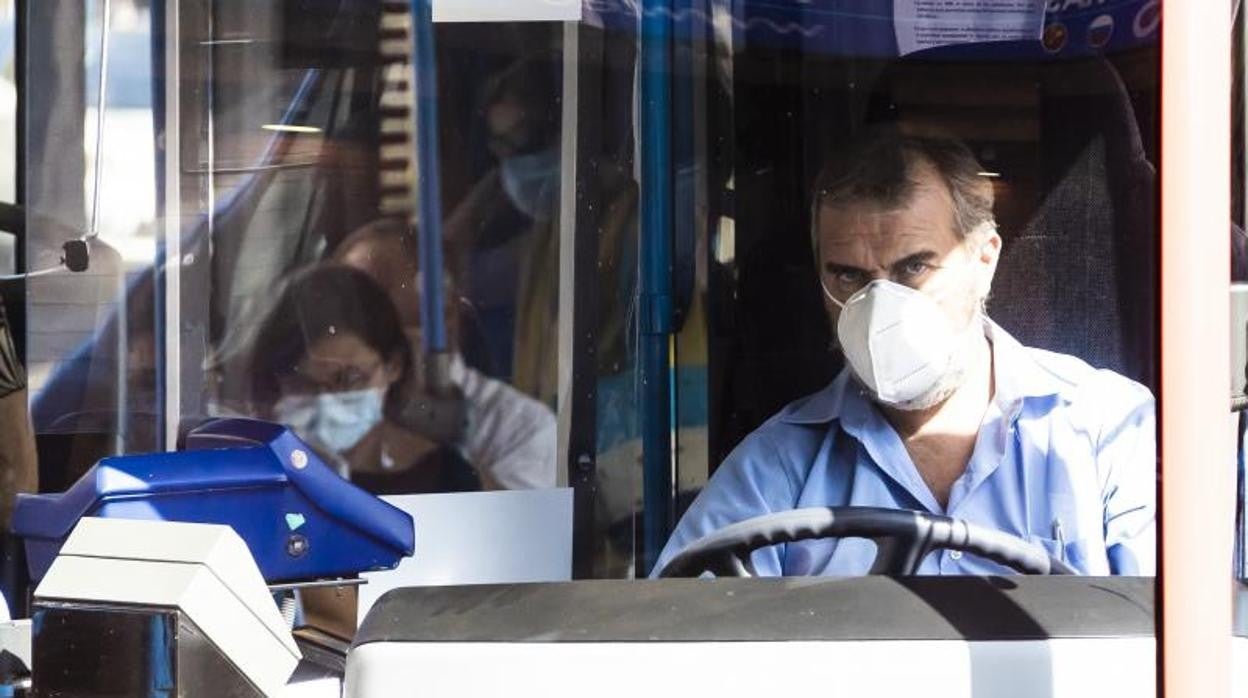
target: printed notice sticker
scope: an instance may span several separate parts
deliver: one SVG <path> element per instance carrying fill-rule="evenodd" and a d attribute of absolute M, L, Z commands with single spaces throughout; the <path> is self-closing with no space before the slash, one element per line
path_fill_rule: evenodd
<path fill-rule="evenodd" d="M 1045 0 L 894 0 L 894 29 L 900 54 L 904 55 L 924 49 L 955 44 L 978 42 L 1036 39 L 1042 35 L 1045 15 Z"/>
<path fill-rule="evenodd" d="M 513 21 L 580 21 L 582 14 L 581 0 L 434 0 L 432 11 L 434 22 L 490 22 Z"/>

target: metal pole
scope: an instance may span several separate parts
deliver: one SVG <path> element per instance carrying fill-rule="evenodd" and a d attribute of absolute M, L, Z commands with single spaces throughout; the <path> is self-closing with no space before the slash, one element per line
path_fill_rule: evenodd
<path fill-rule="evenodd" d="M 421 313 L 423 349 L 427 355 L 444 354 L 448 351 L 447 333 L 444 314 L 442 275 L 442 248 L 438 129 L 437 76 L 432 15 L 432 0 L 411 0 L 413 47 L 411 63 L 414 77 L 413 89 L 418 193 L 415 209 L 418 213 L 418 247 L 421 277 Z"/>
<path fill-rule="evenodd" d="M 181 389 L 182 225 L 181 100 L 181 54 L 182 48 L 180 0 L 168 0 L 153 6 L 153 32 L 157 30 L 156 22 L 160 20 L 161 86 L 158 95 L 161 101 L 154 103 L 160 118 L 157 128 L 165 135 L 162 167 L 160 171 L 162 187 L 161 206 L 162 235 L 157 238 L 156 273 L 154 281 L 155 317 L 156 327 L 164 330 L 155 334 L 158 344 L 157 385 L 157 408 L 159 415 L 156 449 L 161 450 L 176 450 L 181 411 Z M 215 158 L 212 150 L 215 137 L 210 128 L 208 138 L 207 179 L 211 182 Z M 215 233 L 212 216 L 216 206 L 215 192 L 209 187 L 208 204 L 208 235 Z M 211 97 L 214 87 L 210 76 L 206 83 L 207 119 L 211 125 L 213 117 Z M 212 70 L 212 49 L 209 45 L 208 71 Z"/>
<path fill-rule="evenodd" d="M 110 59 L 111 15 L 111 0 L 102 0 L 100 46 L 96 109 L 96 126 L 93 169 L 93 184 L 90 217 L 85 239 L 93 240 L 99 237 L 99 217 L 105 134 L 105 120 Z M 128 285 L 124 258 L 119 261 L 115 328 L 116 334 L 117 354 L 115 363 L 116 377 L 116 428 L 114 437 L 114 454 L 120 455 L 126 452 L 129 431 L 128 340 L 129 319 L 128 312 Z"/>
<path fill-rule="evenodd" d="M 1205 2 L 1167 2 L 1162 26 L 1161 241 L 1161 360 L 1160 423 L 1162 427 L 1160 509 L 1160 681 L 1164 696 L 1218 698 L 1231 695 L 1232 562 L 1235 476 L 1231 420 L 1224 406 L 1230 388 L 1226 368 L 1230 364 L 1228 211 L 1230 207 L 1231 0 L 1209 0 Z"/>
<path fill-rule="evenodd" d="M 110 55 L 110 38 L 111 0 L 102 0 L 101 40 L 98 77 L 96 132 L 93 173 L 93 188 L 90 221 L 86 237 L 93 238 L 99 236 L 98 217 L 102 171 L 101 164 L 102 160 L 105 120 L 105 108 L 107 101 L 108 70 Z"/>
<path fill-rule="evenodd" d="M 18 274 L 25 272 L 27 268 L 28 232 L 26 224 L 29 210 L 26 192 L 27 165 L 26 123 L 28 98 L 26 93 L 27 79 L 28 30 L 29 0 L 14 0 L 14 80 L 16 89 L 15 122 L 15 197 L 13 203 L 22 207 L 22 232 L 15 236 L 14 262 L 13 273 Z M 27 285 L 23 283 L 6 290 L 9 317 L 19 361 L 27 366 Z"/>
<path fill-rule="evenodd" d="M 564 465 L 559 482 L 574 488 L 572 565 L 574 579 L 594 577 L 598 489 L 597 464 L 599 307 L 599 230 L 606 206 L 598 166 L 605 157 L 603 131 L 606 37 L 603 29 L 571 21 L 564 23 L 560 210 L 559 217 L 559 319 L 558 462 Z"/>
<path fill-rule="evenodd" d="M 674 505 L 674 476 L 672 464 L 672 411 L 670 383 L 672 314 L 672 230 L 673 220 L 671 144 L 671 0 L 643 0 L 640 37 L 640 94 L 641 210 L 639 304 L 641 386 L 640 404 L 643 444 L 643 538 L 638 575 L 649 573 L 671 529 Z"/>

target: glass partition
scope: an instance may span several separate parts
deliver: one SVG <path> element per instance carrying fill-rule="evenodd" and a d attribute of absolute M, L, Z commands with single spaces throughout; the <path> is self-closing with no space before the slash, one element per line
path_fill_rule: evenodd
<path fill-rule="evenodd" d="M 1140 510 L 1151 514 L 1151 402 L 1156 385 L 1158 2 L 1002 3 L 1010 12 L 920 11 L 927 3 L 780 3 L 674 0 L 640 13 L 633 3 L 587 2 L 576 20 L 532 19 L 516 4 L 513 19 L 435 21 L 432 100 L 418 103 L 408 3 L 224 0 L 154 3 L 114 0 L 104 63 L 102 2 L 32 4 L 31 92 L 29 269 L 54 265 L 64 240 L 94 234 L 90 271 L 30 279 L 27 345 L 46 489 L 59 490 L 102 455 L 177 448 L 189 430 L 216 416 L 244 416 L 287 423 L 350 479 L 379 494 L 573 486 L 576 498 L 575 571 L 582 578 L 649 575 L 669 534 L 698 498 L 786 407 L 814 393 L 865 388 L 862 367 L 847 367 L 838 309 L 880 270 L 819 257 L 825 176 L 871 133 L 957 145 L 967 190 L 979 197 L 978 224 L 991 224 L 992 272 L 983 312 L 1005 343 L 1081 377 L 1086 365 L 1116 373 L 1112 385 L 1135 401 L 1119 425 L 1137 440 L 1123 450 Z M 1105 519 L 1135 508 L 1121 511 L 1079 509 L 992 522 L 1062 560 L 1109 574 Z M 1030 483 L 1037 442 L 1008 441 L 1021 404 L 992 405 L 995 462 Z M 893 504 L 972 518 L 953 488 L 911 478 Z M 420 182 L 438 182 L 441 266 L 422 270 Z M 876 464 L 815 495 L 798 482 L 787 507 L 860 503 L 849 491 L 888 471 Z M 420 167 L 416 105 L 436 107 L 437 162 Z M 910 202 L 909 171 L 871 212 L 903 210 Z M 1046 492 L 1054 502 L 1089 484 L 1072 475 Z M 832 547 L 794 546 L 792 560 L 828 558 Z M 963 568 L 945 551 L 932 563 L 980 573 L 1001 571 L 987 563 Z M 1123 535 L 1146 548 L 1150 518 Z M 887 412 L 867 399 L 859 407 L 878 427 Z M 802 423 L 832 433 L 830 412 Z"/>

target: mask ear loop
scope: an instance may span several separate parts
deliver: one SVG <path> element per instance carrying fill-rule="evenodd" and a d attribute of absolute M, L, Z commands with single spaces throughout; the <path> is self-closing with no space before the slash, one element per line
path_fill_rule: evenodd
<path fill-rule="evenodd" d="M 829 300 L 839 308 L 843 310 L 845 306 L 833 296 L 825 284 L 822 272 L 817 272 L 818 281 L 822 291 L 827 298 Z M 828 343 L 827 351 L 836 351 L 840 349 L 839 339 L 836 327 L 833 327 L 831 333 Z"/>
<path fill-rule="evenodd" d="M 836 299 L 827 287 L 824 281 L 822 273 L 819 273 L 819 284 L 824 294 L 827 298 L 829 300 L 839 308 L 843 310 L 846 304 Z"/>

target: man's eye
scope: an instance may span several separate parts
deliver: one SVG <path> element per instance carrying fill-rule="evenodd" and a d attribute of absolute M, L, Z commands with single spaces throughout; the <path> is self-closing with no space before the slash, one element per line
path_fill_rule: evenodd
<path fill-rule="evenodd" d="M 844 286 L 851 286 L 861 283 L 862 279 L 862 272 L 843 270 L 833 272 L 833 277 L 837 284 Z"/>
<path fill-rule="evenodd" d="M 926 262 L 920 261 L 912 261 L 905 264 L 903 268 L 903 272 L 906 276 L 911 278 L 923 275 L 932 269 L 931 265 Z"/>

